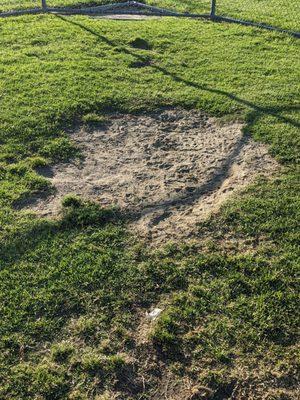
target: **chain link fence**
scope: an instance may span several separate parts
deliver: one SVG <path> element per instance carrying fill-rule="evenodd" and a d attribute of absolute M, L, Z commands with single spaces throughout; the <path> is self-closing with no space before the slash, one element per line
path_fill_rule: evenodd
<path fill-rule="evenodd" d="M 251 22 L 258 24 L 290 31 L 298 33 L 300 30 L 300 0 L 193 0 L 139 0 L 139 2 L 152 6 L 179 13 L 185 13 L 209 17 L 219 20 L 244 23 Z M 0 0 L 0 14 L 4 15 L 9 11 L 19 11 L 31 9 L 38 12 L 44 9 L 64 8 L 83 9 L 88 7 L 92 7 L 105 5 L 115 2 L 112 0 Z M 119 2 L 125 2 L 128 0 L 115 0 Z"/>
<path fill-rule="evenodd" d="M 252 21 L 261 24 L 273 26 L 292 31 L 300 32 L 300 0 L 213 0 L 149 0 L 150 4 L 166 8 L 175 9 L 181 12 L 210 14 L 212 9 L 214 16 L 221 18 L 227 18 L 245 21 Z"/>

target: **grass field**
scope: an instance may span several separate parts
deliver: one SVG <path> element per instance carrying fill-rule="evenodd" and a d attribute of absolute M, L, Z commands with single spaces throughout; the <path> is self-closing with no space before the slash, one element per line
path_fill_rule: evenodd
<path fill-rule="evenodd" d="M 240 0 L 236 1 L 226 0 L 217 0 L 216 5 L 216 15 L 253 21 L 276 26 L 280 28 L 293 30 L 299 32 L 300 30 L 300 6 L 298 1 L 294 0 L 284 3 L 280 0 Z M 211 0 L 153 0 L 145 1 L 141 2 L 160 7 L 176 10 L 182 12 L 210 14 Z M 113 2 L 110 0 L 47 0 L 48 7 L 54 7 L 94 5 L 109 4 Z M 13 9 L 17 9 L 37 7 L 41 6 L 41 0 L 0 0 L 0 10 L 4 11 Z"/>
<path fill-rule="evenodd" d="M 299 88 L 299 41 L 287 36 L 239 26 L 191 20 L 106 21 L 81 17 L 66 17 L 39 15 L 0 20 L 0 102 L 1 106 L 0 123 L 0 244 L 0 314 L 0 399 L 194 399 L 198 398 L 275 399 L 298 399 L 297 362 L 299 313 L 297 277 L 299 273 Z M 35 193 L 44 193 L 51 190 L 47 181 L 36 172 L 36 167 L 74 158 L 77 154 L 66 132 L 92 112 L 101 116 L 111 110 L 136 113 L 165 106 L 178 106 L 201 109 L 225 120 L 245 120 L 245 134 L 270 145 L 270 152 L 282 165 L 281 172 L 271 180 L 260 180 L 224 206 L 219 214 L 200 224 L 197 243 L 170 244 L 162 249 L 150 249 L 127 232 L 126 219 L 116 211 L 70 198 L 64 205 L 64 215 L 58 220 L 42 219 L 15 209 L 17 202 Z M 144 312 L 156 304 L 165 309 L 150 331 L 143 331 Z M 130 44 L 137 37 L 151 43 L 151 50 L 135 49 Z M 133 61 L 150 60 L 144 68 L 133 68 Z"/>

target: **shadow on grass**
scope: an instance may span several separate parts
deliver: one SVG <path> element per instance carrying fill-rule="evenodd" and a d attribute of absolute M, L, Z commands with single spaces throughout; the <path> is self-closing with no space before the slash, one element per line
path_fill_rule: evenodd
<path fill-rule="evenodd" d="M 202 196 L 213 191 L 217 190 L 228 177 L 232 166 L 241 152 L 243 148 L 247 143 L 250 136 L 244 133 L 243 137 L 238 141 L 232 151 L 224 161 L 219 169 L 209 176 L 206 183 L 196 188 L 192 194 L 176 197 L 154 204 L 148 204 L 144 206 L 142 211 L 128 211 L 128 215 L 130 219 L 135 219 L 154 211 L 163 211 L 163 215 L 158 218 L 163 219 L 168 216 L 169 208 L 185 205 L 192 204 Z M 273 117 L 282 123 L 289 124 L 295 127 L 300 128 L 300 123 L 293 119 L 280 114 L 283 112 L 300 109 L 298 106 L 284 107 L 265 107 L 241 98 L 229 92 L 219 89 L 211 87 L 205 84 L 199 84 L 181 77 L 160 66 L 150 63 L 149 67 L 160 72 L 166 76 L 170 77 L 176 82 L 180 83 L 198 90 L 205 91 L 219 95 L 231 100 L 249 109 L 247 117 L 247 122 L 246 131 L 250 133 L 252 125 L 255 125 L 260 118 L 267 115 Z M 58 18 L 65 22 L 78 27 L 83 30 L 95 36 L 100 40 L 119 51 L 132 56 L 137 60 L 135 62 L 144 63 L 148 58 L 137 54 L 132 50 L 115 42 L 108 39 L 91 28 L 67 18 L 57 15 Z"/>
<path fill-rule="evenodd" d="M 191 205 L 202 197 L 219 189 L 224 181 L 229 177 L 231 168 L 236 161 L 244 147 L 249 141 L 249 134 L 245 133 L 236 144 L 230 153 L 218 169 L 208 176 L 205 183 L 195 188 L 192 193 L 175 196 L 156 203 L 151 203 L 143 205 L 142 209 L 126 209 L 121 219 L 134 220 L 151 213 L 159 211 L 159 215 L 157 221 L 154 217 L 154 224 L 168 217 L 171 209 L 182 206 Z M 296 106 L 286 107 L 265 107 L 241 98 L 229 92 L 215 88 L 210 87 L 205 84 L 200 84 L 183 78 L 164 68 L 150 62 L 149 67 L 156 70 L 177 82 L 201 91 L 207 91 L 229 99 L 241 105 L 249 110 L 246 121 L 247 123 L 246 132 L 251 132 L 251 128 L 264 116 L 270 116 L 285 124 L 289 124 L 294 127 L 300 127 L 299 123 L 291 118 L 281 115 L 282 112 L 300 109 Z M 133 49 L 124 46 L 120 46 L 115 42 L 108 39 L 104 36 L 79 22 L 57 15 L 56 17 L 65 22 L 77 27 L 97 37 L 101 41 L 123 53 L 128 54 L 134 57 L 136 62 L 143 63 L 147 58 L 135 53 Z M 31 206 L 41 199 L 39 195 L 29 199 Z M 24 204 L 20 202 L 20 207 L 15 208 L 23 208 Z M 28 198 L 26 200 L 26 205 L 28 205 Z M 87 219 L 88 215 L 83 218 Z"/>
<path fill-rule="evenodd" d="M 171 78 L 176 82 L 182 83 L 189 87 L 191 87 L 202 91 L 206 91 L 212 93 L 225 97 L 238 103 L 250 109 L 250 114 L 248 114 L 248 124 L 247 128 L 249 128 L 249 124 L 253 124 L 262 116 L 266 114 L 275 118 L 281 122 L 286 123 L 298 128 L 300 127 L 300 123 L 291 118 L 281 115 L 279 112 L 296 110 L 300 110 L 300 106 L 282 107 L 264 107 L 247 100 L 239 97 L 232 93 L 206 85 L 205 83 L 201 84 L 188 80 L 173 73 L 164 68 L 154 64 L 149 64 L 151 68 L 156 70 Z M 57 14 L 56 17 L 91 34 L 110 46 L 118 49 L 118 51 L 135 57 L 139 62 L 143 62 L 147 61 L 147 57 L 141 56 L 124 46 L 121 47 L 118 43 L 108 39 L 104 36 L 98 33 L 98 32 L 83 24 L 72 20 Z"/>
<path fill-rule="evenodd" d="M 84 202 L 79 199 L 77 204 L 73 203 L 64 206 L 62 218 L 58 220 L 44 219 L 37 218 L 33 220 L 27 225 L 25 229 L 20 229 L 6 237 L 5 243 L 0 248 L 0 259 L 6 266 L 16 262 L 29 251 L 37 247 L 42 241 L 53 237 L 58 233 L 62 233 L 67 231 L 76 233 L 84 228 L 93 227 L 104 227 L 110 224 L 121 225 L 124 217 L 117 209 L 109 208 L 103 208 L 94 203 Z"/>
<path fill-rule="evenodd" d="M 64 226 L 73 227 L 83 227 L 87 225 L 103 224 L 111 221 L 132 220 L 139 218 L 143 215 L 159 210 L 163 211 L 162 220 L 170 208 L 180 206 L 192 204 L 202 196 L 219 188 L 228 176 L 232 165 L 249 139 L 249 135 L 244 134 L 242 138 L 238 141 L 232 151 L 224 161 L 219 169 L 208 178 L 206 183 L 197 187 L 192 194 L 176 197 L 154 204 L 148 204 L 144 206 L 143 210 L 127 210 L 125 215 L 120 213 L 108 211 L 99 211 L 99 207 L 95 205 L 95 209 L 87 208 L 83 213 L 83 208 L 79 211 L 74 208 L 72 212 L 67 214 L 60 223 L 44 222 L 38 229 L 54 230 L 63 228 Z M 300 106 L 282 107 L 265 107 L 241 98 L 233 94 L 220 89 L 210 87 L 205 84 L 201 84 L 190 81 L 177 75 L 158 65 L 152 64 L 149 67 L 158 71 L 178 82 L 202 91 L 207 91 L 224 97 L 234 101 L 249 109 L 247 117 L 247 131 L 249 132 L 252 126 L 262 117 L 268 115 L 275 118 L 280 122 L 299 128 L 300 124 L 291 118 L 281 115 L 282 112 L 300 109 Z M 124 46 L 120 47 L 117 43 L 108 39 L 102 35 L 81 23 L 69 19 L 58 15 L 56 17 L 65 22 L 75 26 L 95 36 L 100 40 L 122 52 L 135 57 L 137 61 L 141 62 L 145 61 L 145 57 L 139 55 Z M 20 246 L 22 247 L 23 237 L 20 241 Z M 34 228 L 33 233 L 38 235 Z M 28 243 L 24 246 L 27 247 Z"/>

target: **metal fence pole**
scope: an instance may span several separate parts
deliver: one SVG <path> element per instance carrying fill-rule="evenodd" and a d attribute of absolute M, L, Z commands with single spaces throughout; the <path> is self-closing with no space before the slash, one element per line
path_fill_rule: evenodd
<path fill-rule="evenodd" d="M 42 8 L 44 11 L 47 7 L 46 0 L 41 0 L 42 4 Z"/>
<path fill-rule="evenodd" d="M 211 9 L 210 16 L 212 19 L 215 18 L 216 12 L 216 0 L 211 0 Z"/>

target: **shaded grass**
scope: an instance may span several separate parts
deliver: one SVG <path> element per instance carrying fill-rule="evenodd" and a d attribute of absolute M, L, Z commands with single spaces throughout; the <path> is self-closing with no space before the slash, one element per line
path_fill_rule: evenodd
<path fill-rule="evenodd" d="M 125 398 L 137 398 L 144 390 L 137 368 L 150 376 L 146 386 L 149 396 L 153 390 L 153 372 L 145 370 L 143 357 L 139 359 L 135 334 L 140 309 L 147 309 L 166 295 L 169 299 L 149 338 L 153 343 L 153 350 L 173 369 L 178 363 L 182 366 L 176 369 L 179 374 L 190 377 L 215 390 L 233 381 L 243 383 L 237 367 L 241 365 L 250 372 L 257 357 L 262 365 L 255 367 L 255 373 L 262 381 L 270 379 L 265 366 L 279 369 L 283 387 L 293 375 L 295 364 L 294 355 L 296 350 L 298 317 L 296 276 L 298 269 L 296 253 L 290 253 L 291 242 L 286 238 L 279 254 L 255 256 L 251 255 L 197 254 L 193 248 L 170 246 L 155 256 L 139 246 L 133 246 L 128 241 L 123 227 L 114 221 L 114 216 L 93 205 L 75 205 L 67 210 L 64 218 L 58 222 L 43 221 L 29 222 L 24 229 L 10 236 L 7 246 L 2 249 L 1 259 L 4 263 L 1 272 L 1 345 L 2 382 L 7 382 L 0 389 L 3 398 L 27 398 L 38 394 L 44 398 L 64 398 L 72 393 L 79 383 L 83 386 L 78 395 L 90 390 L 100 394 L 106 389 L 122 391 Z M 228 229 L 234 222 L 228 210 L 224 217 Z M 248 214 L 255 220 L 256 204 L 248 207 Z M 241 229 L 241 233 L 252 236 L 246 229 Z M 111 357 L 117 357 L 113 364 Z M 294 379 L 291 388 L 297 383 Z M 128 383 L 122 387 L 123 380 Z"/>

